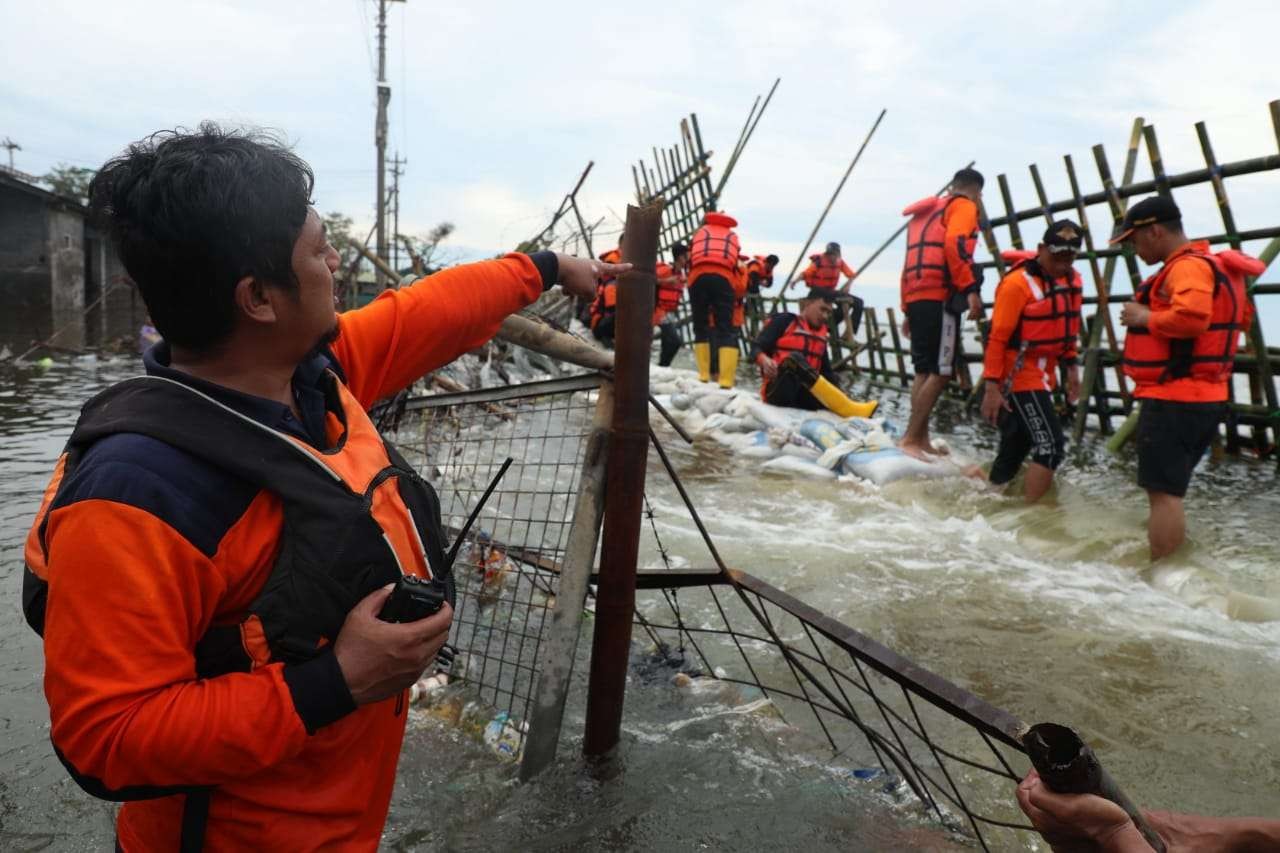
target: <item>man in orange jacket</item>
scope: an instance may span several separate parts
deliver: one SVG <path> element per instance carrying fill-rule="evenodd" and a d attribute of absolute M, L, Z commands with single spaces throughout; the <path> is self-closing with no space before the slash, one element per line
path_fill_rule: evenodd
<path fill-rule="evenodd" d="M 914 377 L 911 393 L 911 413 L 900 447 L 906 453 L 918 457 L 937 452 L 929 438 L 929 417 L 945 386 L 953 377 L 958 348 L 961 304 L 967 304 L 969 319 L 980 319 L 983 309 L 973 255 L 978 229 L 978 206 L 985 178 L 977 171 L 968 167 L 954 174 L 949 196 L 925 199 L 906 209 L 914 217 L 908 226 L 907 250 L 901 282 L 903 319 L 902 332 L 910 338 Z M 927 206 L 917 215 L 916 207 Z"/>
<path fill-rule="evenodd" d="M 1135 203 L 1128 211 L 1112 243 L 1129 243 L 1145 264 L 1163 263 L 1161 269 L 1141 286 L 1135 300 L 1124 304 L 1119 321 L 1128 328 L 1124 350 L 1125 371 L 1135 383 L 1134 397 L 1142 402 L 1136 433 L 1138 452 L 1138 485 L 1148 492 L 1150 511 L 1148 533 L 1152 560 L 1172 554 L 1185 540 L 1184 498 L 1194 469 L 1218 432 L 1218 425 L 1225 414 L 1234 357 L 1241 333 L 1249 328 L 1251 312 L 1241 273 L 1228 276 L 1219 257 L 1210 254 L 1207 241 L 1189 241 L 1183 230 L 1180 211 L 1173 199 L 1157 196 Z M 1245 268 L 1256 275 L 1262 265 Z"/>
<path fill-rule="evenodd" d="M 681 243 L 674 243 L 670 250 L 673 261 L 669 264 L 659 261 L 656 266 L 657 281 L 653 322 L 658 328 L 660 344 L 659 365 L 665 367 L 670 365 L 683 344 L 673 312 L 679 307 L 686 284 L 686 276 L 689 260 L 688 248 Z"/>
<path fill-rule="evenodd" d="M 94 796 L 125 801 L 116 825 L 119 850 L 376 850 L 387 814 L 404 727 L 406 694 L 445 642 L 453 615 L 449 603 L 427 618 L 393 624 L 378 617 L 400 573 L 448 583 L 438 506 L 429 488 L 378 435 L 364 409 L 493 336 L 503 319 L 559 281 L 570 294 L 589 296 L 597 273 L 615 274 L 628 268 L 544 252 L 517 254 L 442 271 L 341 315 L 335 314 L 333 275 L 340 260 L 311 204 L 311 168 L 273 139 L 205 124 L 195 131 L 159 133 L 134 144 L 99 170 L 90 187 L 90 207 L 113 236 L 164 341 L 145 354 L 146 376 L 115 385 L 86 405 L 26 542 L 23 602 L 27 618 L 43 635 L 52 745 L 75 780 Z"/>
<path fill-rule="evenodd" d="M 1074 403 L 1079 396 L 1080 379 L 1077 361 L 1081 297 L 1080 277 L 1072 265 L 1084 239 L 1079 225 L 1069 220 L 1059 220 L 1047 229 L 1034 257 L 1016 265 L 998 284 L 984 361 L 985 393 L 980 407 L 983 418 L 1000 429 L 1000 445 L 988 478 L 993 485 L 1003 485 L 1012 480 L 1029 454 L 1031 461 L 1025 478 L 1024 493 L 1027 503 L 1035 502 L 1047 492 L 1064 457 L 1065 437 L 1053 403 L 1052 391 L 1057 385 L 1058 363 L 1068 365 L 1067 402 Z"/>

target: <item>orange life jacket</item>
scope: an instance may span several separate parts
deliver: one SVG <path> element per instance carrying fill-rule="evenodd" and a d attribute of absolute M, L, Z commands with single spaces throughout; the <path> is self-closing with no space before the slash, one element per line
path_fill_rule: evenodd
<path fill-rule="evenodd" d="M 696 231 L 690 243 L 690 257 L 691 267 L 708 266 L 718 267 L 728 272 L 731 281 L 736 274 L 740 249 L 739 236 L 732 230 L 738 223 L 734 218 L 722 213 L 712 212 L 705 215 L 703 226 Z"/>
<path fill-rule="evenodd" d="M 655 271 L 658 282 L 656 292 L 656 299 L 653 323 L 657 325 L 671 311 L 675 310 L 679 306 L 684 285 L 683 275 L 676 272 L 672 266 L 664 262 L 658 262 Z M 663 279 L 677 278 L 676 283 L 664 285 Z"/>
<path fill-rule="evenodd" d="M 1183 377 L 1192 377 L 1213 382 L 1227 382 L 1230 378 L 1241 332 L 1246 330 L 1250 313 L 1245 277 L 1259 274 L 1267 267 L 1261 261 L 1234 249 L 1213 253 L 1193 249 L 1179 255 L 1163 265 L 1159 271 L 1140 285 L 1135 295 L 1135 301 L 1149 306 L 1154 311 L 1169 309 L 1171 302 L 1163 286 L 1171 268 L 1186 259 L 1208 264 L 1214 277 L 1212 309 L 1208 330 L 1194 338 L 1170 339 L 1151 334 L 1148 329 L 1130 328 L 1126 334 L 1123 353 L 1124 372 L 1138 384 L 1157 384 Z"/>
<path fill-rule="evenodd" d="M 600 255 L 598 259 L 603 262 L 616 264 L 621 262 L 620 248 L 615 248 L 607 251 Z M 600 276 L 602 281 L 610 281 L 614 280 L 615 276 L 609 275 Z"/>
<path fill-rule="evenodd" d="M 811 265 L 801 274 L 806 286 L 813 287 L 835 288 L 838 283 L 841 272 L 841 263 L 839 259 L 832 261 L 824 254 L 819 253 L 810 256 Z"/>
<path fill-rule="evenodd" d="M 746 267 L 748 276 L 748 285 L 750 282 L 750 276 L 754 275 L 759 279 L 759 288 L 765 288 L 773 286 L 773 273 L 767 270 L 767 265 L 766 256 L 755 255 L 747 263 Z"/>
<path fill-rule="evenodd" d="M 812 327 L 800 316 L 796 315 L 791 323 L 777 341 L 775 351 L 771 357 L 775 363 L 779 364 L 793 353 L 800 353 L 808 364 L 815 370 L 821 370 L 823 360 L 827 353 L 828 330 L 825 325 L 816 329 Z"/>
<path fill-rule="evenodd" d="M 598 284 L 595 298 L 589 308 L 589 327 L 594 330 L 603 318 L 614 313 L 616 309 L 617 293 L 617 284 L 614 278 L 610 277 L 607 283 Z"/>
<path fill-rule="evenodd" d="M 1009 347 L 1022 350 L 1028 358 L 1060 358 L 1068 351 L 1080 333 L 1080 315 L 1083 297 L 1083 288 L 1081 274 L 1073 268 L 1070 282 L 1051 281 L 1046 289 L 1044 281 L 1031 273 L 1027 267 L 1027 259 L 1017 260 L 1011 271 L 1021 270 L 1033 297 L 1026 303 L 1018 325 L 1009 341 Z M 1001 254 L 1007 260 L 1011 259 L 1011 251 Z"/>
<path fill-rule="evenodd" d="M 905 208 L 903 214 L 912 217 L 907 227 L 907 250 L 901 281 L 902 299 L 906 301 L 925 299 L 944 301 L 950 296 L 953 288 L 944 250 L 946 234 L 943 216 L 947 208 L 961 196 L 929 196 Z M 965 239 L 964 254 L 971 258 L 976 245 L 976 231 Z"/>

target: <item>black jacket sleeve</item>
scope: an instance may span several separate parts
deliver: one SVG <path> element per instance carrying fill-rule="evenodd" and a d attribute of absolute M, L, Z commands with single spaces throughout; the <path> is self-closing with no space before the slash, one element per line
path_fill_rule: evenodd
<path fill-rule="evenodd" d="M 786 313 L 780 313 L 771 317 L 754 342 L 749 356 L 752 363 L 756 362 L 757 357 L 762 353 L 771 356 L 775 355 L 777 342 L 785 332 L 794 318 L 794 314 Z"/>

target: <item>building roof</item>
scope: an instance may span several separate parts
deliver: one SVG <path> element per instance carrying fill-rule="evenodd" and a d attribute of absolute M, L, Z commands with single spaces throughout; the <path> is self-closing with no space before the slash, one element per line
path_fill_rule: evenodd
<path fill-rule="evenodd" d="M 87 208 L 79 202 L 71 198 L 55 193 L 35 184 L 39 179 L 34 176 L 0 165 L 0 188 L 7 188 L 38 197 L 48 206 L 57 207 L 75 211 L 87 215 Z"/>

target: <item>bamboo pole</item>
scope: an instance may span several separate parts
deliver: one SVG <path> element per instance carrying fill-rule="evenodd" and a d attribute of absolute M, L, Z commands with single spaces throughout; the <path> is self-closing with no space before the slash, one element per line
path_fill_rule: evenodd
<path fill-rule="evenodd" d="M 753 124 L 750 114 L 737 143 L 728 160 L 714 191 L 714 197 L 718 199 L 722 194 L 724 187 L 738 160 L 754 132 L 780 83 L 780 76 L 774 82 L 757 113 L 753 104 L 752 114 L 756 117 Z M 756 103 L 760 102 L 759 96 L 757 96 Z"/>
<path fill-rule="evenodd" d="M 794 284 L 794 277 L 806 255 L 809 248 L 856 165 L 887 112 L 887 109 L 882 109 L 839 182 L 826 206 L 819 217 L 787 278 L 784 282 L 781 293 L 785 293 Z"/>
<path fill-rule="evenodd" d="M 888 307 L 886 311 L 887 321 L 892 339 L 898 370 L 898 377 L 905 388 L 910 384 L 908 379 L 904 356 L 895 313 L 893 307 Z"/>
<path fill-rule="evenodd" d="M 1237 234 L 1236 223 L 1231 208 L 1224 181 L 1217 172 L 1217 162 L 1207 131 L 1205 123 L 1201 120 L 1195 126 L 1206 165 L 1214 172 L 1211 181 L 1225 230 L 1229 237 L 1229 243 L 1233 249 L 1240 249 L 1243 245 Z M 1253 382 L 1251 401 L 1256 406 L 1265 398 L 1266 405 L 1275 410 L 1280 407 L 1269 358 L 1260 358 L 1250 375 Z M 1252 350 L 1256 353 L 1263 354 L 1267 352 L 1265 340 L 1258 313 L 1255 295 L 1250 287 L 1247 296 L 1254 311 L 1254 320 L 1247 334 Z M 1254 429 L 1255 446 L 1261 453 L 1268 445 L 1267 428 Z M 1256 281 L 1255 277 L 1248 282 L 1252 286 Z M 1280 123 L 1276 130 L 1280 133 Z"/>
<path fill-rule="evenodd" d="M 560 572 L 558 592 L 540 656 L 542 662 L 533 699 L 529 733 L 520 767 L 520 780 L 527 781 L 545 770 L 553 762 L 558 743 L 580 635 L 582 616 L 597 548 L 604 506 L 605 461 L 613 412 L 613 385 L 607 382 L 600 386 L 592 427 L 587 439 L 579 487 Z"/>
<path fill-rule="evenodd" d="M 603 537 L 583 745 L 585 755 L 601 758 L 612 752 L 619 743 L 635 605 L 635 582 L 649 437 L 648 410 L 649 363 L 656 281 L 654 273 L 662 205 L 660 200 L 641 208 L 628 207 L 622 258 L 635 267 L 618 277 L 615 349 L 615 405 L 606 468 L 607 499 L 603 525 Z"/>
<path fill-rule="evenodd" d="M 614 365 L 614 354 L 606 350 L 600 349 L 585 341 L 559 331 L 547 325 L 518 314 L 512 314 L 504 320 L 494 338 L 523 347 L 558 360 L 593 370 L 610 371 Z"/>

